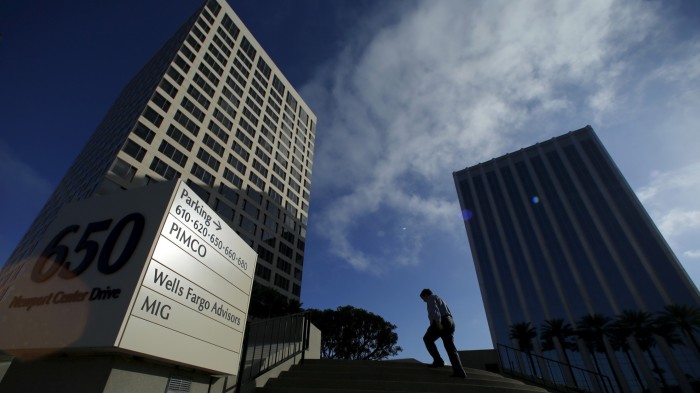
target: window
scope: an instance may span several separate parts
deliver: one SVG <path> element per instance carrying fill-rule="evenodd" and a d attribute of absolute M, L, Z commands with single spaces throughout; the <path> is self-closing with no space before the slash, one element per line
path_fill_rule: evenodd
<path fill-rule="evenodd" d="M 284 95 L 285 91 L 285 88 L 283 82 L 275 75 L 273 78 L 272 86 L 280 95 Z M 276 98 L 277 98 L 279 102 L 279 98 L 275 97 Z"/>
<path fill-rule="evenodd" d="M 226 84 L 233 89 L 236 94 L 240 97 L 244 96 L 243 95 L 243 89 L 235 83 L 235 81 L 229 77 L 227 77 Z"/>
<path fill-rule="evenodd" d="M 234 40 L 236 40 L 240 31 L 228 15 L 224 15 L 224 16 L 221 23 L 224 28 L 230 33 Z"/>
<path fill-rule="evenodd" d="M 263 147 L 267 152 L 271 154 L 272 152 L 273 147 L 266 139 L 261 136 L 259 138 L 258 136 L 258 141 L 259 145 Z M 266 163 L 269 164 L 269 157 L 268 160 Z"/>
<path fill-rule="evenodd" d="M 214 151 L 217 154 L 221 157 L 223 156 L 224 151 L 224 147 L 220 144 L 212 137 L 207 133 L 205 135 L 203 140 L 204 144 Z"/>
<path fill-rule="evenodd" d="M 215 109 L 213 115 L 215 119 L 216 119 L 229 130 L 231 130 L 233 126 L 233 121 L 217 109 Z"/>
<path fill-rule="evenodd" d="M 265 126 L 264 125 L 260 127 L 263 134 L 266 137 L 272 142 L 276 141 L 275 140 L 275 138 L 271 131 Z M 270 144 L 270 148 L 272 148 L 272 144 Z M 259 138 L 260 141 L 263 138 Z"/>
<path fill-rule="evenodd" d="M 232 104 L 234 108 L 238 106 L 240 104 L 240 100 L 227 88 L 225 86 L 222 90 L 222 95 L 228 99 Z"/>
<path fill-rule="evenodd" d="M 202 148 L 200 148 L 197 154 L 197 158 L 199 159 L 215 171 L 219 171 L 218 170 L 220 166 L 220 162 L 205 150 Z"/>
<path fill-rule="evenodd" d="M 219 193 L 233 203 L 234 205 L 237 204 L 239 197 L 238 193 L 233 189 L 223 183 L 221 183 L 219 189 Z"/>
<path fill-rule="evenodd" d="M 157 173 L 167 180 L 171 180 L 176 179 L 180 177 L 180 173 L 159 159 L 159 158 L 155 157 L 150 165 L 150 169 Z"/>
<path fill-rule="evenodd" d="M 257 80 L 260 84 L 261 85 L 266 88 L 268 85 L 268 83 L 266 79 L 261 73 L 256 70 L 254 73 L 254 75 Z M 264 90 L 263 92 L 260 94 L 264 94 Z"/>
<path fill-rule="evenodd" d="M 217 125 L 217 124 L 210 120 L 208 127 L 210 131 L 212 131 L 219 139 L 225 143 L 228 143 L 229 133 Z"/>
<path fill-rule="evenodd" d="M 214 72 L 207 67 L 204 63 L 200 63 L 200 65 L 198 69 L 214 86 L 217 86 L 219 82 L 219 79 Z"/>
<path fill-rule="evenodd" d="M 190 66 L 185 59 L 183 59 L 180 55 L 176 55 L 174 62 L 185 74 L 189 71 L 190 67 Z"/>
<path fill-rule="evenodd" d="M 225 53 L 226 57 L 230 57 L 231 53 L 231 48 L 233 47 L 233 43 L 228 36 L 224 33 L 219 26 L 218 31 L 219 35 L 214 35 L 213 42 L 217 45 L 219 49 Z M 230 41 L 229 45 L 225 44 L 220 36 L 228 42 Z"/>
<path fill-rule="evenodd" d="M 203 182 L 211 187 L 214 183 L 214 176 L 196 163 L 194 163 L 191 170 L 191 174 L 203 181 Z"/>
<path fill-rule="evenodd" d="M 126 162 L 117 157 L 111 169 L 114 174 L 127 181 L 130 182 L 133 178 L 136 172 L 136 168 L 133 167 Z"/>
<path fill-rule="evenodd" d="M 191 30 L 196 37 L 203 43 L 206 37 L 206 36 L 197 26 L 193 26 L 192 30 Z"/>
<path fill-rule="evenodd" d="M 267 177 L 268 170 L 259 162 L 255 159 L 253 161 L 253 168 L 257 170 L 263 177 Z"/>
<path fill-rule="evenodd" d="M 271 74 L 271 69 L 267 63 L 261 58 L 259 58 L 257 63 L 257 67 L 268 80 Z"/>
<path fill-rule="evenodd" d="M 187 93 L 206 109 L 208 109 L 210 104 L 210 101 L 197 89 L 192 85 L 191 84 L 188 88 Z"/>
<path fill-rule="evenodd" d="M 240 44 L 241 48 L 250 59 L 250 60 L 254 60 L 257 52 L 256 50 L 246 37 L 244 36 Z"/>
<path fill-rule="evenodd" d="M 226 66 L 228 58 L 221 53 L 213 44 L 209 44 L 209 51 L 218 61 L 221 65 Z M 223 68 L 217 63 L 213 61 L 213 57 L 212 59 L 207 53 L 205 56 L 205 61 L 212 66 L 215 70 L 221 76 L 223 72 Z M 209 57 L 209 60 L 206 58 Z"/>
<path fill-rule="evenodd" d="M 189 35 L 186 40 L 187 43 L 193 48 L 195 52 L 199 52 L 199 51 L 201 48 L 201 44 L 191 35 Z"/>
<path fill-rule="evenodd" d="M 215 201 L 215 211 L 222 217 L 227 220 L 232 220 L 234 217 L 235 212 L 234 209 L 229 206 L 228 205 L 217 198 Z"/>
<path fill-rule="evenodd" d="M 169 96 L 173 97 L 177 94 L 178 90 L 170 83 L 167 80 L 163 79 L 159 85 L 159 87 L 165 91 Z"/>
<path fill-rule="evenodd" d="M 246 100 L 246 105 L 248 105 L 258 116 L 261 114 L 261 110 L 259 106 L 249 97 Z"/>
<path fill-rule="evenodd" d="M 131 140 L 132 139 L 127 139 L 126 143 L 122 149 L 124 152 L 138 161 L 141 162 L 146 152 L 146 149 L 142 147 L 137 143 Z"/>
<path fill-rule="evenodd" d="M 234 142 L 233 146 L 233 150 L 246 161 L 247 161 L 250 155 L 248 151 L 245 150 L 239 143 L 235 142 Z"/>
<path fill-rule="evenodd" d="M 163 140 L 160 145 L 158 151 L 165 155 L 165 156 L 169 158 L 182 167 L 184 167 L 187 160 L 187 156 L 176 148 L 168 143 L 167 141 Z"/>
<path fill-rule="evenodd" d="M 271 175 L 271 183 L 276 187 L 282 192 L 284 192 L 284 187 L 285 189 L 284 183 L 277 178 L 273 175 L 272 177 Z M 281 201 L 281 196 L 280 199 Z"/>
<path fill-rule="evenodd" d="M 181 106 L 184 108 L 198 120 L 203 121 L 205 116 L 203 112 L 192 102 L 186 97 L 183 97 L 183 98 L 181 102 Z"/>
<path fill-rule="evenodd" d="M 275 163 L 273 166 L 273 171 L 283 179 L 286 179 L 286 173 L 280 166 Z"/>
<path fill-rule="evenodd" d="M 184 127 L 196 137 L 199 131 L 199 126 L 185 114 L 178 110 L 173 118 Z"/>
<path fill-rule="evenodd" d="M 288 274 L 292 273 L 291 272 L 291 263 L 288 262 L 282 259 L 279 259 L 278 257 L 277 266 L 281 271 L 282 271 Z"/>
<path fill-rule="evenodd" d="M 227 162 L 230 166 L 237 170 L 237 171 L 243 175 L 245 174 L 246 166 L 236 158 L 232 155 L 230 153 Z"/>
<path fill-rule="evenodd" d="M 252 217 L 257 220 L 259 215 L 260 211 L 257 207 L 249 202 L 249 201 L 245 200 L 243 209 L 246 213 Z"/>
<path fill-rule="evenodd" d="M 223 74 L 223 69 L 214 59 L 209 53 L 205 53 L 204 58 L 204 59 L 209 66 L 217 73 L 219 77 Z M 210 50 L 217 50 L 213 47 L 212 46 Z M 225 58 L 223 62 L 225 65 Z M 218 78 L 217 80 L 217 85 L 218 83 Z"/>
<path fill-rule="evenodd" d="M 167 75 L 169 76 L 179 85 L 183 82 L 184 78 L 176 69 L 171 66 L 172 67 L 169 67 L 167 71 Z"/>
<path fill-rule="evenodd" d="M 150 107 L 148 107 L 144 110 L 143 117 L 145 118 L 155 125 L 158 126 L 162 123 L 163 117 Z"/>
<path fill-rule="evenodd" d="M 201 77 L 202 76 L 197 73 L 194 77 L 193 79 L 196 84 L 210 97 L 214 97 L 215 90 Z"/>
<path fill-rule="evenodd" d="M 193 145 L 193 140 L 191 139 L 173 125 L 170 125 L 166 133 L 170 137 L 183 147 L 189 151 L 190 151 Z"/>
<path fill-rule="evenodd" d="M 249 75 L 249 71 L 252 66 L 251 62 L 241 50 L 238 50 L 236 54 L 237 59 L 240 59 L 240 61 L 244 67 L 238 67 L 243 71 L 244 68 L 245 70 L 244 74 L 247 76 Z M 234 60 L 234 64 L 236 64 L 235 62 Z"/>
<path fill-rule="evenodd" d="M 267 156 L 262 149 L 258 148 L 256 148 L 256 153 L 255 151 L 256 156 L 260 158 L 265 164 L 269 165 L 271 161 L 269 156 Z"/>
<path fill-rule="evenodd" d="M 260 189 L 264 189 L 265 183 L 263 179 L 262 179 L 253 172 L 251 171 L 249 174 L 249 180 L 254 184 Z"/>
<path fill-rule="evenodd" d="M 242 179 L 239 177 L 232 171 L 225 167 L 223 177 L 232 184 L 240 189 L 242 186 Z M 236 197 L 235 201 L 237 202 L 238 198 L 238 196 L 236 193 Z"/>
<path fill-rule="evenodd" d="M 155 133 L 142 123 L 141 122 L 137 122 L 137 124 L 132 132 L 134 135 L 138 136 L 145 141 L 150 144 L 153 140 L 155 136 Z"/>
<path fill-rule="evenodd" d="M 270 281 L 271 275 L 271 269 L 268 268 L 263 265 L 259 264 L 256 265 L 255 275 L 267 281 Z"/>
<path fill-rule="evenodd" d="M 274 253 L 270 251 L 265 247 L 259 244 L 258 249 L 258 254 L 260 258 L 261 259 L 271 264 L 273 263 L 274 257 Z"/>
<path fill-rule="evenodd" d="M 235 118 L 236 114 L 235 110 L 234 109 L 227 101 L 220 97 L 218 101 L 218 105 L 232 118 Z"/>
<path fill-rule="evenodd" d="M 209 25 L 202 19 L 201 18 L 197 20 L 197 24 L 204 32 L 208 33 L 210 29 Z"/>
<path fill-rule="evenodd" d="M 220 11 L 221 7 L 215 0 L 211 0 L 207 2 L 206 6 L 209 11 L 211 11 L 214 16 L 218 15 L 219 11 Z"/>
<path fill-rule="evenodd" d="M 283 289 L 285 291 L 289 291 L 289 285 L 290 281 L 282 276 L 278 274 L 275 274 L 274 285 L 278 287 Z"/>
<path fill-rule="evenodd" d="M 183 45 L 180 50 L 180 52 L 185 58 L 191 62 L 193 62 L 196 57 L 196 55 L 185 45 Z"/>
<path fill-rule="evenodd" d="M 254 235 L 256 231 L 257 227 L 254 222 L 245 216 L 241 214 L 239 224 L 242 229 L 246 232 L 250 233 Z"/>
<path fill-rule="evenodd" d="M 265 90 L 256 79 L 252 79 L 251 82 L 251 83 L 256 90 L 262 95 L 264 96 L 265 94 Z"/>
<path fill-rule="evenodd" d="M 286 102 L 295 112 L 297 108 L 297 103 L 296 99 L 292 96 L 291 92 L 288 92 L 286 99 Z"/>
<path fill-rule="evenodd" d="M 253 141 L 244 134 L 239 130 L 238 130 L 235 135 L 238 140 L 240 141 L 249 148 L 252 148 Z"/>
<path fill-rule="evenodd" d="M 255 116 L 248 108 L 244 107 L 243 110 L 243 115 L 249 119 L 253 124 L 257 126 L 259 121 Z"/>
<path fill-rule="evenodd" d="M 295 283 L 291 286 L 293 286 L 292 290 L 292 294 L 298 297 L 300 296 L 301 286 Z"/>
<path fill-rule="evenodd" d="M 241 118 L 240 117 L 239 121 L 241 128 L 247 132 L 250 136 L 254 138 L 256 134 L 256 132 L 255 128 L 248 123 L 248 122 Z M 252 141 L 251 140 L 250 145 L 247 144 L 250 148 L 252 144 Z"/>

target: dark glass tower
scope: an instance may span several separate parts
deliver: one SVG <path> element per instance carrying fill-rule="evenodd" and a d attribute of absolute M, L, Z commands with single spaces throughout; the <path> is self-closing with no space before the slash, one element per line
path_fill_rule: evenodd
<path fill-rule="evenodd" d="M 506 347 L 522 347 L 512 328 L 529 323 L 539 335 L 532 340 L 533 353 L 608 375 L 618 391 L 659 391 L 664 385 L 689 388 L 693 378 L 700 378 L 700 359 L 691 337 L 677 329 L 676 336 L 680 341 L 664 340 L 657 334 L 654 341 L 645 342 L 623 339 L 616 344 L 614 332 L 630 334 L 630 330 L 612 328 L 628 326 L 633 316 L 646 316 L 649 323 L 672 305 L 696 308 L 700 307 L 700 297 L 697 290 L 590 126 L 454 173 L 457 190 L 494 345 L 501 353 Z M 590 326 L 593 316 L 610 321 L 604 326 L 610 334 L 595 347 L 577 334 L 547 340 L 548 334 L 568 325 L 572 333 Z"/>

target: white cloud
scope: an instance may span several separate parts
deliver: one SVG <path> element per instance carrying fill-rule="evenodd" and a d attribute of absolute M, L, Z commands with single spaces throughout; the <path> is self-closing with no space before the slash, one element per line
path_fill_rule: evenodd
<path fill-rule="evenodd" d="M 683 255 L 689 258 L 700 258 L 700 250 L 686 250 Z"/>
<path fill-rule="evenodd" d="M 312 222 L 329 242 L 331 251 L 357 269 L 378 272 L 394 266 L 418 264 L 423 239 L 437 231 L 464 237 L 451 172 L 582 126 L 592 119 L 602 120 L 624 107 L 632 95 L 628 83 L 638 77 L 639 65 L 631 50 L 657 31 L 660 23 L 653 3 L 601 1 L 578 1 L 477 2 L 453 1 L 402 3 L 395 12 L 380 13 L 391 18 L 368 21 L 357 30 L 378 28 L 347 44 L 342 54 L 302 91 L 319 116 L 314 173 L 314 192 L 335 198 L 330 202 L 323 200 L 319 215 Z M 391 259 L 381 258 L 353 239 L 370 216 L 380 210 L 398 218 L 421 222 L 420 231 L 412 232 L 410 242 L 388 236 L 390 230 L 382 230 L 382 240 L 397 254 Z M 655 196 L 653 187 L 639 193 L 647 199 Z"/>

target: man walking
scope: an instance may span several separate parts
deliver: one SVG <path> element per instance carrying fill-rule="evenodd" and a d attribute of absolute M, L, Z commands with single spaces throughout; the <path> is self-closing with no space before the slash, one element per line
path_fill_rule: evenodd
<path fill-rule="evenodd" d="M 436 339 L 441 338 L 453 368 L 453 374 L 449 377 L 462 378 L 466 378 L 466 374 L 462 366 L 454 341 L 455 324 L 450 311 L 446 303 L 429 289 L 423 289 L 420 294 L 421 299 L 427 304 L 428 317 L 430 321 L 430 325 L 424 335 L 423 340 L 429 353 L 433 359 L 433 363 L 428 367 L 440 367 L 444 366 L 444 361 L 441 357 L 435 344 Z"/>

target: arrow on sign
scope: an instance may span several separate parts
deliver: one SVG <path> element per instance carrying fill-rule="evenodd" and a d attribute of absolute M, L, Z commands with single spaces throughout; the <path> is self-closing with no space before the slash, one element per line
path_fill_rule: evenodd
<path fill-rule="evenodd" d="M 221 228 L 222 228 L 220 223 L 217 221 L 214 222 L 214 223 L 216 227 L 216 230 L 221 230 Z"/>

